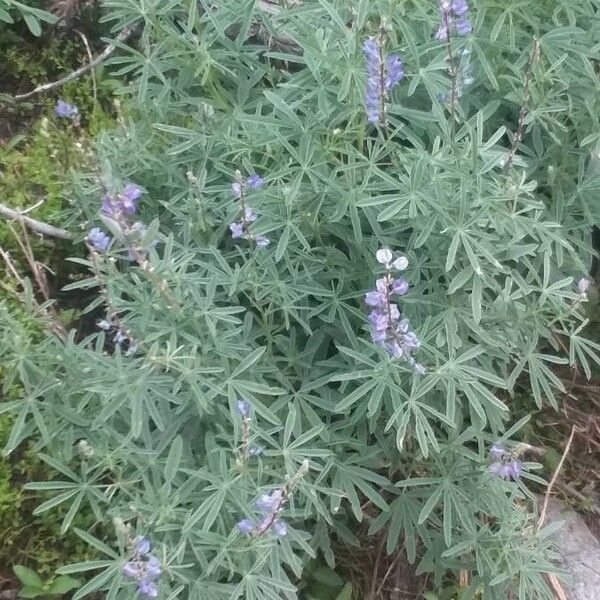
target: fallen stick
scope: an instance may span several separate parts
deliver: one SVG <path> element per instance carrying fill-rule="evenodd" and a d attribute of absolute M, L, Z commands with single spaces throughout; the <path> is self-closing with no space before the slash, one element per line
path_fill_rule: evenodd
<path fill-rule="evenodd" d="M 559 462 L 547 487 L 545 495 L 542 510 L 537 525 L 537 530 L 539 531 L 543 525 L 545 520 L 548 505 L 551 492 L 558 477 L 560 471 L 571 446 L 576 429 L 576 425 L 573 425 L 569 438 Z"/>
<path fill-rule="evenodd" d="M 133 34 L 135 28 L 125 28 L 118 35 L 114 43 L 109 44 L 101 53 L 88 63 L 79 68 L 60 79 L 53 82 L 46 83 L 38 86 L 34 89 L 26 93 L 14 96 L 14 100 L 24 100 L 34 95 L 54 89 L 80 77 L 82 75 L 93 69 L 109 57 L 116 50 L 117 44 L 126 40 Z"/>
<path fill-rule="evenodd" d="M 74 239 L 74 235 L 66 230 L 39 221 L 27 216 L 0 203 L 0 215 L 9 220 L 12 220 L 20 222 L 34 231 L 43 235 L 68 240 Z"/>

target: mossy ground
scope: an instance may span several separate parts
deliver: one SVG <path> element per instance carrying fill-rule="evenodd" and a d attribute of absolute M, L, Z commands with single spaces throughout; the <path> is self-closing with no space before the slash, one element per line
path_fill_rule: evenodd
<path fill-rule="evenodd" d="M 35 97 L 23 104 L 0 100 L 0 202 L 12 208 L 29 209 L 29 217 L 65 228 L 64 209 L 70 204 L 70 179 L 72 170 L 85 168 L 90 162 L 89 144 L 94 135 L 112 124 L 112 119 L 104 108 L 109 107 L 110 85 L 97 74 L 95 80 L 88 76 L 68 84 L 50 96 Z M 36 507 L 47 498 L 23 490 L 22 484 L 28 481 L 42 481 L 54 478 L 55 474 L 27 446 L 7 458 L 0 457 L 0 575 L 10 576 L 11 568 L 19 564 L 33 568 L 45 578 L 51 577 L 60 565 L 89 559 L 93 554 L 89 546 L 74 534 L 61 535 L 60 528 L 63 516 L 57 509 L 38 515 L 33 514 Z M 0 94 L 12 95 L 30 90 L 39 84 L 59 77 L 86 62 L 88 58 L 82 39 L 73 31 L 65 30 L 37 39 L 30 36 L 25 27 L 1 25 L 0 30 Z M 29 237 L 36 260 L 45 265 L 52 286 L 58 291 L 61 284 L 61 268 L 65 256 L 76 252 L 72 245 L 55 240 L 46 240 L 30 232 Z M 17 286 L 3 268 L 1 272 L 0 301 L 8 304 L 9 309 L 32 336 L 36 335 L 39 326 L 32 317 L 24 312 L 17 299 L 8 290 Z M 23 235 L 19 225 L 0 220 L 0 245 L 9 252 L 18 268 L 27 276 L 27 265 L 14 235 Z M 79 106 L 82 118 L 79 124 L 57 118 L 53 112 L 58 96 Z M 0 418 L 0 449 L 6 443 L 12 426 L 10 417 L 3 414 Z M 93 515 L 83 512 L 76 517 L 75 525 L 87 529 L 93 522 Z M 19 389 L 14 387 L 0 402 L 18 397 Z"/>

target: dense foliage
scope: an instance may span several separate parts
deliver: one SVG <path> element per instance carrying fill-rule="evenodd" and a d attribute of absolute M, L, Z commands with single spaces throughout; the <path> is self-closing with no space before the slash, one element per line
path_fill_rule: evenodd
<path fill-rule="evenodd" d="M 28 485 L 57 494 L 39 510 L 67 505 L 62 529 L 69 530 L 79 510 L 89 507 L 102 527 L 112 517 L 117 537 L 101 540 L 101 531 L 77 531 L 106 558 L 64 568 L 63 573 L 100 570 L 75 596 L 104 588 L 110 599 L 139 593 L 149 597 L 293 599 L 304 562 L 315 554 L 334 564 L 333 540 L 357 544 L 355 521 L 366 521 L 370 533 L 385 532 L 387 553 L 403 551 L 438 583 L 450 572 L 472 571 L 471 594 L 493 599 L 551 597 L 543 574 L 552 569 L 545 530 L 537 531 L 527 480 L 537 480 L 515 440 L 524 421 L 511 421 L 511 399 L 517 389 L 530 390 L 533 402 L 555 404 L 564 387 L 554 365 L 578 365 L 588 376 L 600 346 L 584 337 L 587 277 L 592 257 L 590 232 L 598 217 L 599 161 L 597 60 L 600 48 L 600 21 L 593 1 L 547 0 L 500 5 L 492 0 L 436 4 L 432 1 L 306 0 L 302 2 L 105 0 L 106 13 L 115 33 L 132 26 L 137 37 L 110 61 L 129 82 L 121 90 L 128 108 L 118 127 L 97 139 L 95 172 L 78 176 L 69 220 L 90 228 L 83 277 L 66 288 L 91 295 L 87 310 L 99 313 L 98 330 L 81 335 L 53 330 L 41 340 L 26 338 L 5 308 L 1 319 L 7 330 L 1 349 L 8 387 L 17 379 L 25 386 L 23 398 L 5 405 L 16 417 L 6 452 L 33 436 L 43 459 L 57 471 L 56 480 Z"/>

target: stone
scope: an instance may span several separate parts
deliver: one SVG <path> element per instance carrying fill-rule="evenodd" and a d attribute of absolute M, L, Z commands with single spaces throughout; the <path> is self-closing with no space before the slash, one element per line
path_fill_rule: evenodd
<path fill-rule="evenodd" d="M 561 561 L 559 566 L 567 572 L 567 577 L 563 582 L 563 586 L 570 600 L 600 600 L 600 543 L 592 533 L 580 515 L 573 511 L 565 509 L 558 501 L 551 500 L 548 505 L 545 522 L 547 524 L 558 521 L 564 521 L 563 525 L 551 538 L 556 545 L 557 552 L 560 556 Z"/>

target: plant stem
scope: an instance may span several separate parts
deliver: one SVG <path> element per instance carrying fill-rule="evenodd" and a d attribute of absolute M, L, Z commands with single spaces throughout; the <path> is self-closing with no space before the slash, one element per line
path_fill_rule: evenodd
<path fill-rule="evenodd" d="M 452 43 L 450 15 L 450 7 L 442 7 L 442 13 L 445 31 L 446 33 L 446 41 L 448 56 L 448 61 L 449 65 L 448 69 L 451 80 L 451 97 L 450 102 L 451 124 L 451 137 L 454 138 L 455 118 L 457 95 L 457 68 L 452 47 Z"/>
<path fill-rule="evenodd" d="M 533 75 L 533 70 L 539 59 L 540 53 L 540 46 L 538 38 L 534 38 L 532 53 L 528 65 L 523 88 L 523 98 L 519 114 L 517 129 L 514 136 L 511 150 L 504 166 L 504 172 L 508 171 L 511 167 L 517 151 L 517 146 L 523 139 L 525 120 L 527 113 L 528 104 L 530 99 L 530 85 Z"/>

